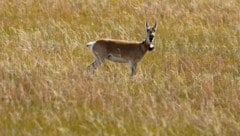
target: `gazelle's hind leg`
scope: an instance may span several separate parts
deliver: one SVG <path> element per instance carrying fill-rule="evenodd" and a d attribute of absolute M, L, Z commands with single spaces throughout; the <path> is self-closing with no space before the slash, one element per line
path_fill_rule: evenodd
<path fill-rule="evenodd" d="M 91 63 L 87 68 L 88 73 L 94 73 L 94 71 L 98 66 L 102 64 L 107 56 L 108 56 L 106 51 L 104 50 L 102 50 L 101 46 L 95 45 L 93 45 L 91 49 L 93 54 L 95 58 L 94 62 Z M 94 50 L 99 50 L 102 52 L 100 53 Z"/>
<path fill-rule="evenodd" d="M 87 68 L 88 73 L 93 73 L 96 68 L 103 63 L 104 59 L 95 59 Z"/>

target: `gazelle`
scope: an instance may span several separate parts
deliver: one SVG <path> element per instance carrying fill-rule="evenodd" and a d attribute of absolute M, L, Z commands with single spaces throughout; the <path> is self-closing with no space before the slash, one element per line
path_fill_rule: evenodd
<path fill-rule="evenodd" d="M 90 47 L 93 54 L 95 58 L 94 62 L 89 65 L 87 69 L 88 69 L 88 72 L 93 72 L 99 65 L 103 63 L 105 59 L 107 59 L 116 62 L 125 63 L 129 63 L 130 67 L 130 75 L 132 76 L 136 74 L 136 70 L 137 64 L 143 57 L 147 51 L 151 51 L 154 49 L 154 45 L 152 43 L 153 40 L 155 35 L 155 32 L 157 28 L 157 23 L 154 24 L 153 27 L 149 27 L 148 23 L 147 22 L 145 23 L 146 31 L 147 35 L 144 41 L 138 42 L 129 41 L 123 40 L 105 39 L 101 39 L 99 40 L 87 43 L 87 46 Z"/>

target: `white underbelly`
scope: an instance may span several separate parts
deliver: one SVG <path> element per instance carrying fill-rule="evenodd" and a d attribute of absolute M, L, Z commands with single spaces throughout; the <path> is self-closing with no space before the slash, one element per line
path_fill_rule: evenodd
<path fill-rule="evenodd" d="M 107 58 L 110 60 L 116 62 L 127 63 L 128 61 L 128 60 L 120 56 L 115 56 L 111 55 Z"/>

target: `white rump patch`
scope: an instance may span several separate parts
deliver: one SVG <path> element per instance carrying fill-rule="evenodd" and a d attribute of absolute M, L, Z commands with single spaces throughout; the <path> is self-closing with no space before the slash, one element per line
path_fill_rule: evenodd
<path fill-rule="evenodd" d="M 92 46 L 97 42 L 95 41 L 87 43 L 87 46 Z"/>
<path fill-rule="evenodd" d="M 154 45 L 152 44 L 150 44 L 150 48 L 154 48 Z"/>

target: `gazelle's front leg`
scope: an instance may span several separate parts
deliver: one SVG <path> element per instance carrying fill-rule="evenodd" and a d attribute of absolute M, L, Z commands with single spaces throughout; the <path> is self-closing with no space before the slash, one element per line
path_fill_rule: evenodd
<path fill-rule="evenodd" d="M 130 75 L 132 76 L 136 75 L 137 62 L 131 61 L 129 62 L 130 68 Z"/>

